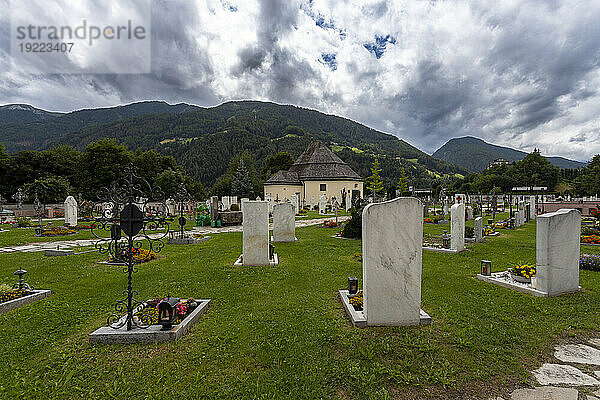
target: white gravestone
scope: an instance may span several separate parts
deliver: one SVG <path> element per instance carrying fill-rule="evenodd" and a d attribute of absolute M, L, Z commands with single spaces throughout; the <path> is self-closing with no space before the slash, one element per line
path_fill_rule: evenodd
<path fill-rule="evenodd" d="M 265 195 L 265 199 L 269 204 L 269 214 L 272 214 L 273 212 L 274 204 L 274 200 L 272 196 L 271 195 L 267 195 L 266 197 Z"/>
<path fill-rule="evenodd" d="M 238 197 L 236 196 L 230 196 L 230 201 L 231 205 L 236 204 L 238 204 Z"/>
<path fill-rule="evenodd" d="M 293 205 L 294 209 L 294 214 L 298 214 L 300 209 L 299 206 L 300 200 L 299 202 L 299 197 L 297 194 L 293 194 L 291 197 L 291 204 Z"/>
<path fill-rule="evenodd" d="M 449 212 L 449 208 L 448 204 L 445 199 L 443 202 L 443 214 L 444 216 L 448 214 Z"/>
<path fill-rule="evenodd" d="M 351 207 L 352 207 L 352 197 L 350 192 L 346 193 L 346 212 L 349 212 Z"/>
<path fill-rule="evenodd" d="M 465 207 L 463 202 L 459 204 L 455 204 L 450 208 L 451 216 L 451 236 L 450 249 L 459 252 L 465 249 L 464 243 L 465 243 L 464 237 L 465 229 Z"/>
<path fill-rule="evenodd" d="M 327 198 L 325 195 L 321 195 L 319 198 L 319 214 L 325 214 L 326 212 L 326 206 Z"/>
<path fill-rule="evenodd" d="M 467 206 L 466 208 L 467 214 L 467 218 L 470 220 L 474 219 L 473 218 L 473 207 L 471 206 Z"/>
<path fill-rule="evenodd" d="M 283 203 L 275 206 L 273 210 L 273 242 L 293 242 L 296 240 L 295 233 L 295 217 L 293 204 L 287 203 Z"/>
<path fill-rule="evenodd" d="M 73 196 L 68 196 L 64 203 L 64 209 L 65 225 L 76 226 L 78 218 L 77 202 Z"/>
<path fill-rule="evenodd" d="M 574 292 L 579 289 L 579 266 L 580 248 L 581 214 L 578 210 L 570 209 L 561 209 L 555 212 L 537 216 L 536 235 L 536 289 L 546 293 L 551 296 Z"/>
<path fill-rule="evenodd" d="M 474 223 L 474 234 L 475 242 L 481 242 L 483 239 L 483 218 L 481 217 L 476 217 Z"/>
<path fill-rule="evenodd" d="M 421 300 L 422 252 L 423 227 L 422 222 L 422 203 L 418 198 L 407 197 L 367 205 L 363 211 L 362 220 L 363 271 L 364 313 L 368 326 L 384 326 L 419 325 L 421 318 L 420 306 Z"/>
<path fill-rule="evenodd" d="M 537 210 L 536 203 L 536 196 L 530 196 L 529 202 L 530 208 L 530 219 L 536 219 L 536 208 Z"/>
<path fill-rule="evenodd" d="M 231 200 L 230 196 L 223 196 L 221 200 L 222 201 L 224 210 L 227 211 L 230 209 L 231 205 Z"/>
<path fill-rule="evenodd" d="M 310 200 L 310 206 L 311 210 L 314 210 L 316 203 L 316 201 L 314 197 L 311 197 Z"/>
<path fill-rule="evenodd" d="M 244 207 L 243 228 L 243 265 L 248 266 L 252 266 L 269 265 L 269 226 L 268 203 L 265 201 L 248 201 L 243 203 Z"/>

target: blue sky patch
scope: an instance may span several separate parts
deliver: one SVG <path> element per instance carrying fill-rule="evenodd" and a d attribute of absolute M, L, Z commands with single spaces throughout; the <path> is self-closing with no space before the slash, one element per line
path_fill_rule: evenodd
<path fill-rule="evenodd" d="M 334 53 L 323 53 L 320 61 L 329 66 L 329 68 L 334 72 L 337 68 L 336 54 Z"/>
<path fill-rule="evenodd" d="M 386 46 L 388 43 L 392 44 L 396 44 L 396 39 L 389 34 L 385 36 L 375 36 L 375 42 L 370 42 L 363 45 L 368 51 L 375 55 L 377 59 L 381 58 L 385 52 Z"/>

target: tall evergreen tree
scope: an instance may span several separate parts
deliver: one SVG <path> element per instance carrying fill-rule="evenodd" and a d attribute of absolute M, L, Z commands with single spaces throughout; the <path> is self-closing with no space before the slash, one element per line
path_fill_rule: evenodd
<path fill-rule="evenodd" d="M 376 157 L 374 161 L 370 170 L 372 175 L 368 178 L 367 187 L 372 193 L 374 202 L 378 201 L 377 200 L 377 196 L 383 189 L 383 183 L 380 174 L 382 170 L 380 167 L 378 158 Z"/>
<path fill-rule="evenodd" d="M 399 182 L 398 180 L 397 188 L 399 192 L 400 196 L 402 196 L 406 194 L 409 190 L 408 185 L 408 180 L 405 171 L 404 167 L 402 166 L 401 168 Z"/>
<path fill-rule="evenodd" d="M 246 167 L 243 159 L 240 159 L 238 166 L 233 178 L 231 186 L 231 194 L 241 197 L 249 197 L 253 191 L 253 187 L 252 182 L 250 178 L 248 170 Z"/>

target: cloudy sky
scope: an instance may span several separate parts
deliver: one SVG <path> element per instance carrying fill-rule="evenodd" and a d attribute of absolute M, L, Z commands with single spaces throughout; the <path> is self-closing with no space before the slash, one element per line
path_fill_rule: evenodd
<path fill-rule="evenodd" d="M 346 117 L 400 137 L 430 154 L 451 137 L 473 135 L 491 142 L 529 151 L 538 146 L 544 154 L 587 160 L 600 150 L 600 1 L 505 0 L 499 1 L 225 0 L 151 1 L 151 53 L 150 74 L 44 74 L 10 62 L 11 27 L 9 14 L 39 13 L 40 21 L 51 16 L 50 6 L 31 7 L 31 2 L 0 0 L 0 18 L 0 103 L 28 103 L 40 108 L 63 111 L 153 99 L 209 106 L 236 99 L 257 99 L 307 107 Z M 96 7 L 92 13 L 109 21 L 112 15 L 145 15 L 145 2 L 120 3 L 118 8 L 112 0 L 104 11 Z M 93 56 L 130 66 L 131 52 L 107 51 L 96 45 Z M 78 0 L 58 1 L 64 13 L 82 3 Z M 80 59 L 71 59 L 74 64 L 85 62 Z"/>

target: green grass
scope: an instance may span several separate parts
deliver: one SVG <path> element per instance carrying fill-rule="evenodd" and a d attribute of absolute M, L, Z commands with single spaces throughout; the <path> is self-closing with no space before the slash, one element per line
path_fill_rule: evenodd
<path fill-rule="evenodd" d="M 0 316 L 0 398 L 67 398 L 71 399 L 140 398 L 190 399 L 355 398 L 492 398 L 500 387 L 507 390 L 530 379 L 528 372 L 547 358 L 557 340 L 566 335 L 582 339 L 598 328 L 600 317 L 597 306 L 600 299 L 600 273 L 581 271 L 580 281 L 585 291 L 572 295 L 552 298 L 536 298 L 474 279 L 482 259 L 491 259 L 496 272 L 523 258 L 535 259 L 535 222 L 516 230 L 474 246 L 459 255 L 423 252 L 422 306 L 433 318 L 432 326 L 358 329 L 349 325 L 337 296 L 337 290 L 346 286 L 347 276 L 362 276 L 360 263 L 351 255 L 361 250 L 361 241 L 330 238 L 332 230 L 315 227 L 297 229 L 298 243 L 276 244 L 281 264 L 276 267 L 236 267 L 232 265 L 241 252 L 241 233 L 218 234 L 206 243 L 187 246 L 166 246 L 159 260 L 141 265 L 132 282 L 141 299 L 166 295 L 211 298 L 214 304 L 180 341 L 168 344 L 89 346 L 87 335 L 103 324 L 127 283 L 121 268 L 96 264 L 105 257 L 95 253 L 66 257 L 45 258 L 41 253 L 0 254 L 0 284 L 14 281 L 12 272 L 21 265 L 28 270 L 27 280 L 38 288 L 53 289 L 52 297 Z M 582 246 L 582 251 L 600 253 L 599 247 Z"/>

